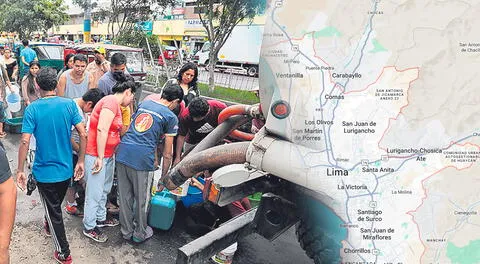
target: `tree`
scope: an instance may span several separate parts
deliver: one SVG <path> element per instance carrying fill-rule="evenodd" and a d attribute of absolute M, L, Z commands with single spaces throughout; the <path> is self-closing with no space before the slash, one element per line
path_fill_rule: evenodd
<path fill-rule="evenodd" d="M 143 31 L 139 29 L 134 29 L 130 31 L 124 31 L 117 35 L 115 43 L 121 45 L 129 46 L 133 47 L 142 48 L 149 58 L 147 40 L 148 39 L 153 58 L 154 62 L 160 55 L 160 50 L 157 44 L 158 37 L 154 35 L 148 35 Z"/>
<path fill-rule="evenodd" d="M 214 91 L 214 68 L 218 60 L 218 53 L 230 35 L 235 26 L 243 20 L 247 20 L 251 23 L 254 17 L 264 11 L 266 6 L 266 0 L 197 0 L 197 6 L 199 9 L 199 16 L 202 23 L 207 32 L 207 35 L 211 45 L 210 47 L 209 62 L 209 87 L 210 91 Z"/>
<path fill-rule="evenodd" d="M 167 7 L 174 6 L 177 2 L 177 0 L 110 0 L 110 5 L 103 7 L 99 7 L 94 13 L 94 18 L 97 20 L 105 20 L 108 24 L 108 33 L 115 42 L 116 36 L 125 32 L 132 32 L 135 28 L 136 23 L 149 20 L 155 20 L 158 13 Z M 85 9 L 86 7 L 86 0 L 74 0 L 73 2 L 77 5 Z M 98 6 L 97 3 L 92 1 L 92 7 Z"/>
<path fill-rule="evenodd" d="M 13 1 L 0 1 L 0 10 L 2 10 L 2 14 L 0 17 L 0 31 L 15 32 L 19 35 L 20 39 L 28 39 L 33 32 L 42 32 L 46 33 L 47 30 L 57 25 L 60 25 L 66 22 L 69 18 L 66 12 L 67 6 L 64 5 L 63 0 L 17 0 Z"/>

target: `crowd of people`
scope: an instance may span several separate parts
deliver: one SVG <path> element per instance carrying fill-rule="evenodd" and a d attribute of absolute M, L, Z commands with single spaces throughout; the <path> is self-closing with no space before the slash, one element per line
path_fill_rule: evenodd
<path fill-rule="evenodd" d="M 121 225 L 120 232 L 125 240 L 141 243 L 153 236 L 153 231 L 147 222 L 147 214 L 153 179 L 153 172 L 161 167 L 162 177 L 166 175 L 171 167 L 180 162 L 183 153 L 194 147 L 218 125 L 218 114 L 227 107 L 224 103 L 199 97 L 197 84 L 198 70 L 195 64 L 187 63 L 180 69 L 176 78 L 167 81 L 160 93 L 148 96 L 134 109 L 134 96 L 140 86 L 126 71 L 127 59 L 122 53 L 115 53 L 108 60 L 104 48 L 98 47 L 94 52 L 94 60 L 89 63 L 86 55 L 78 54 L 65 56 L 65 69 L 59 72 L 49 67 L 41 67 L 34 51 L 28 48 L 28 41 L 23 41 L 25 47 L 20 55 L 20 67 L 10 62 L 9 51 L 5 50 L 4 60 L 0 65 L 4 82 L 11 90 L 10 81 L 20 80 L 21 86 L 21 95 L 26 106 L 23 118 L 22 134 L 18 154 L 18 166 L 15 172 L 17 185 L 23 191 L 30 191 L 36 184 L 45 209 L 44 216 L 44 234 L 52 237 L 55 250 L 53 256 L 60 263 L 73 263 L 63 220 L 63 211 L 83 218 L 83 235 L 97 242 L 105 242 L 108 238 L 101 228 Z M 8 250 L 15 214 L 16 190 L 3 146 L 0 142 L 0 264 L 8 263 Z M 109 196 L 115 177 L 118 181 L 119 216 L 108 213 Z M 192 225 L 203 225 L 198 207 L 192 211 Z M 30 174 L 25 170 L 26 157 L 32 153 L 36 154 Z M 250 207 L 244 202 L 236 206 L 246 210 Z M 195 180 L 191 184 L 204 188 L 199 181 Z M 1 96 L 5 97 L 5 87 L 0 90 Z M 0 125 L 0 138 L 4 131 Z"/>

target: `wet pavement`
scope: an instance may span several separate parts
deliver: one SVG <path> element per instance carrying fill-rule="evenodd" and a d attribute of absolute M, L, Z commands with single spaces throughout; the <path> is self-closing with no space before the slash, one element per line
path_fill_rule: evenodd
<path fill-rule="evenodd" d="M 194 239 L 184 231 L 184 225 L 182 217 L 177 215 L 172 228 L 168 231 L 156 230 L 154 236 L 143 244 L 135 245 L 125 241 L 120 234 L 119 227 L 104 228 L 110 240 L 103 244 L 95 242 L 85 237 L 82 233 L 82 227 L 81 218 L 64 214 L 67 236 L 75 263 L 163 263 L 167 264 L 176 263 L 177 249 Z M 16 222 L 11 247 L 12 264 L 21 263 L 55 263 L 52 257 L 53 249 L 51 238 L 45 237 L 43 233 L 43 209 L 37 190 L 30 196 L 19 192 L 17 199 L 17 209 Z M 257 264 L 269 264 L 314 263 L 305 254 L 297 242 L 293 227 L 275 240 L 271 242 L 256 234 L 248 236 L 239 241 L 238 249 L 234 258 L 234 263 Z M 20 134 L 10 134 L 2 141 L 6 148 L 12 172 L 17 168 L 17 157 Z M 210 263 L 207 259 L 205 263 Z"/>

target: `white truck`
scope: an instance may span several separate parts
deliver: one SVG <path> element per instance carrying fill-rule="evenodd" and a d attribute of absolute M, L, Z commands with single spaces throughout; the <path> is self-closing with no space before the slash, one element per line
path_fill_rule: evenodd
<path fill-rule="evenodd" d="M 221 71 L 231 70 L 235 72 L 239 72 L 254 77 L 258 75 L 258 69 L 260 53 L 264 29 L 264 25 L 237 25 L 233 30 L 230 36 L 220 50 L 216 67 Z M 193 58 L 199 65 L 204 66 L 209 65 L 210 42 L 206 42 Z"/>

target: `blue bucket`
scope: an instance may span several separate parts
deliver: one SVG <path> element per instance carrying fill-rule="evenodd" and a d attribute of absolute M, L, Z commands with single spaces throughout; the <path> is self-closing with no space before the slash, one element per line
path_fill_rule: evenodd
<path fill-rule="evenodd" d="M 198 188 L 191 185 L 190 185 L 188 189 L 188 192 L 186 196 L 180 198 L 185 207 L 187 207 L 187 208 L 194 204 L 203 202 L 203 195 L 202 191 Z M 197 178 L 197 179 L 200 183 L 205 184 L 205 183 L 204 179 L 201 178 Z"/>

